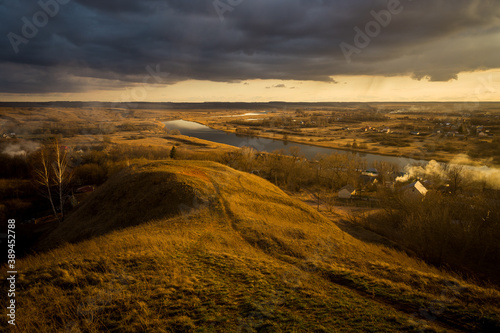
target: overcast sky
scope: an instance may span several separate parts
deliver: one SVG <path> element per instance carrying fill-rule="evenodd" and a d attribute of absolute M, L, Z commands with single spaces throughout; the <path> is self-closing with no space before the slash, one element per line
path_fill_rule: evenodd
<path fill-rule="evenodd" d="M 500 100 L 500 2 L 496 0 L 217 0 L 11 0 L 0 0 L 0 100 L 58 100 L 237 101 L 300 100 L 304 101 L 451 100 Z"/>

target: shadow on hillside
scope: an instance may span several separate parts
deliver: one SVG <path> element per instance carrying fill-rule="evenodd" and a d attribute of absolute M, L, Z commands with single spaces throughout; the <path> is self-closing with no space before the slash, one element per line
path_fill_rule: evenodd
<path fill-rule="evenodd" d="M 43 251 L 52 249 L 64 243 L 75 243 L 110 233 L 114 231 L 143 224 L 152 221 L 165 219 L 188 214 L 196 206 L 205 201 L 200 195 L 195 186 L 179 179 L 173 171 L 163 171 L 145 166 L 136 170 L 132 168 L 125 169 L 111 178 L 101 186 L 84 202 L 72 212 L 68 216 L 65 220 L 39 241 L 34 247 L 36 251 Z"/>
<path fill-rule="evenodd" d="M 408 251 L 396 243 L 376 233 L 366 229 L 363 227 L 345 219 L 339 218 L 335 219 L 329 218 L 334 223 L 343 231 L 355 238 L 364 242 L 381 245 L 401 251 L 409 252 Z"/>

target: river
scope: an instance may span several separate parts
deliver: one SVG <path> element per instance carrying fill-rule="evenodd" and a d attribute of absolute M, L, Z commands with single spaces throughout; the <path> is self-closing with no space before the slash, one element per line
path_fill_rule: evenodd
<path fill-rule="evenodd" d="M 176 120 L 170 121 L 164 123 L 169 130 L 179 130 L 182 135 L 193 137 L 214 142 L 226 144 L 238 147 L 243 147 L 245 146 L 252 147 L 258 151 L 271 152 L 282 149 L 289 154 L 289 147 L 298 147 L 304 156 L 309 159 L 314 159 L 317 154 L 328 154 L 335 153 L 342 154 L 353 153 L 349 151 L 309 145 L 257 137 L 243 135 L 216 130 L 198 123 L 182 120 Z M 409 164 L 426 164 L 427 161 L 408 158 L 375 154 L 357 152 L 356 154 L 367 160 L 369 166 L 372 166 L 374 162 L 385 162 L 397 164 L 402 169 Z"/>

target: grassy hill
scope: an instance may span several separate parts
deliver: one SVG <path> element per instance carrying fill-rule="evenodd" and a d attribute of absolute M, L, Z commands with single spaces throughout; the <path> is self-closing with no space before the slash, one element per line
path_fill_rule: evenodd
<path fill-rule="evenodd" d="M 497 289 L 478 286 L 431 267 L 402 253 L 380 246 L 361 242 L 344 233 L 330 221 L 306 205 L 289 197 L 277 187 L 262 179 L 212 162 L 170 161 L 132 166 L 118 174 L 97 190 L 91 198 L 68 217 L 39 247 L 52 250 L 17 261 L 17 331 L 28 332 L 325 332 L 341 331 L 350 332 L 497 331 L 500 327 L 500 293 Z"/>

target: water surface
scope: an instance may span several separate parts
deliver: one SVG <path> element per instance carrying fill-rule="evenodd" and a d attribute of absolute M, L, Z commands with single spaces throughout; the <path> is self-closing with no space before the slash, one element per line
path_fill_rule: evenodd
<path fill-rule="evenodd" d="M 252 147 L 258 151 L 271 152 L 282 149 L 289 154 L 289 147 L 299 147 L 301 152 L 309 159 L 313 159 L 319 154 L 330 154 L 334 153 L 343 154 L 353 153 L 349 151 L 330 148 L 320 147 L 309 145 L 283 141 L 224 132 L 220 130 L 216 130 L 198 123 L 182 120 L 165 122 L 166 127 L 170 130 L 178 130 L 184 135 L 214 142 L 226 144 L 238 147 L 243 147 L 245 146 Z M 403 157 L 389 156 L 366 153 L 355 153 L 366 160 L 370 166 L 375 162 L 387 162 L 396 164 L 403 168 L 408 164 L 421 163 L 427 164 L 427 161 L 414 159 Z"/>

